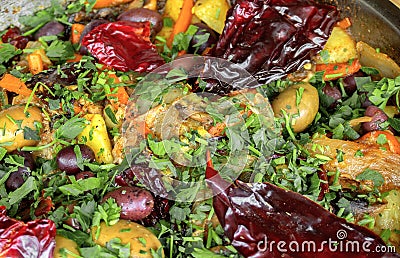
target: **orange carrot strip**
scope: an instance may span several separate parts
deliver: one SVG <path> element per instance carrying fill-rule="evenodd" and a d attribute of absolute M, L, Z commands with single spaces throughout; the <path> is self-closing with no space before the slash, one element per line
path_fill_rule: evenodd
<path fill-rule="evenodd" d="M 174 25 L 173 30 L 168 40 L 167 39 L 167 44 L 170 48 L 171 47 L 173 42 L 174 37 L 179 33 L 184 32 L 186 31 L 191 23 L 192 17 L 193 16 L 192 11 L 194 4 L 193 0 L 184 0 L 183 5 L 181 9 L 181 11 L 175 24 Z"/>
<path fill-rule="evenodd" d="M 82 59 L 82 55 L 76 53 L 75 52 L 74 57 L 73 59 L 69 59 L 65 62 L 69 63 L 74 62 L 78 62 Z"/>
<path fill-rule="evenodd" d="M 117 108 L 118 104 L 122 104 L 126 105 L 128 103 L 129 97 L 128 93 L 126 92 L 125 87 L 118 87 L 117 90 L 117 92 L 112 94 L 108 94 L 108 97 L 112 97 L 111 98 L 110 100 L 112 105 L 116 108 Z M 120 83 L 120 81 L 118 77 L 114 74 L 110 73 L 109 72 L 108 77 L 113 78 L 115 83 Z M 117 100 L 117 102 L 114 100 L 112 98 L 116 98 Z"/>
<path fill-rule="evenodd" d="M 351 20 L 347 17 L 343 19 L 338 22 L 337 21 L 337 26 L 338 26 L 343 29 L 344 29 L 344 30 L 348 28 L 352 25 Z"/>
<path fill-rule="evenodd" d="M 40 54 L 37 54 L 34 53 L 27 55 L 28 66 L 31 73 L 34 75 L 43 71 L 44 68 L 43 61 Z"/>
<path fill-rule="evenodd" d="M 71 25 L 71 35 L 70 40 L 72 44 L 78 44 L 82 33 L 85 27 L 85 25 L 76 23 Z"/>
<path fill-rule="evenodd" d="M 342 63 L 330 64 L 317 64 L 316 67 L 316 71 L 324 71 L 324 80 L 328 81 L 330 80 L 334 80 L 340 78 L 356 73 L 361 67 L 361 65 L 358 59 L 356 59 L 351 62 Z"/>
<path fill-rule="evenodd" d="M 109 7 L 116 6 L 122 4 L 131 2 L 133 0 L 97 0 L 94 6 L 92 7 L 95 9 L 99 9 Z"/>
<path fill-rule="evenodd" d="M 5 74 L 3 78 L 0 81 L 0 87 L 1 87 L 11 92 L 13 92 L 20 95 L 27 96 L 27 97 L 31 95 L 32 91 L 31 89 L 27 88 L 27 87 L 24 82 L 23 82 L 18 78 L 10 74 Z"/>
<path fill-rule="evenodd" d="M 385 147 L 390 151 L 397 154 L 400 154 L 400 143 L 394 135 L 389 131 L 383 131 L 380 130 L 376 131 L 372 131 L 365 134 L 358 139 L 357 138 L 356 142 L 361 143 L 373 145 L 378 145 L 378 139 L 379 135 L 383 135 L 386 137 L 387 143 L 382 145 L 381 147 Z"/>

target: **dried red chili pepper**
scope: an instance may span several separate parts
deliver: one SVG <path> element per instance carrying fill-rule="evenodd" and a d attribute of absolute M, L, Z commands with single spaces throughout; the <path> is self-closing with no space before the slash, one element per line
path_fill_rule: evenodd
<path fill-rule="evenodd" d="M 20 257 L 33 257 L 44 258 L 53 257 L 53 253 L 55 246 L 56 227 L 54 222 L 47 219 L 39 219 L 25 223 L 9 217 L 6 214 L 6 209 L 4 206 L 0 206 L 0 257 L 11 257 L 15 258 Z"/>
<path fill-rule="evenodd" d="M 29 38 L 21 35 L 21 30 L 17 27 L 12 27 L 14 28 L 10 28 L 3 34 L 1 38 L 3 43 L 9 43 L 13 45 L 17 48 L 20 49 L 24 49 L 29 41 Z"/>
<path fill-rule="evenodd" d="M 102 63 L 111 67 L 117 70 L 126 71 L 132 70 L 139 72 L 149 72 L 153 70 L 164 63 L 164 61 L 158 54 L 155 45 L 150 42 L 150 22 L 141 22 L 119 21 L 102 24 L 96 27 L 85 36 L 82 40 L 82 45 L 87 47 L 88 51 Z"/>
<path fill-rule="evenodd" d="M 251 73 L 263 84 L 281 78 L 286 75 L 297 70 L 303 65 L 310 60 L 313 55 L 322 49 L 328 38 L 332 28 L 338 19 L 338 12 L 334 6 L 318 4 L 313 1 L 303 0 L 238 0 L 234 6 L 228 11 L 224 30 L 218 42 L 212 52 L 213 56 L 224 58 L 240 65 Z"/>
<path fill-rule="evenodd" d="M 208 163 L 206 174 L 208 184 L 214 192 L 213 207 L 227 237 L 231 240 L 232 244 L 244 257 L 332 257 L 336 258 L 343 257 L 400 257 L 395 253 L 380 253 L 374 252 L 380 247 L 386 247 L 384 241 L 373 232 L 364 227 L 349 223 L 344 219 L 336 216 L 325 209 L 321 206 L 300 194 L 282 189 L 269 183 L 246 184 L 237 180 L 236 186 L 225 181 Z"/>

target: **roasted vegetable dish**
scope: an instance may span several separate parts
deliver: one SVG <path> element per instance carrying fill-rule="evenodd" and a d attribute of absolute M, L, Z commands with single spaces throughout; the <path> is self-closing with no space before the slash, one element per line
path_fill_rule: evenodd
<path fill-rule="evenodd" d="M 21 27 L 11 26 L 0 34 L 0 257 L 357 257 L 400 257 L 400 66 L 377 47 L 352 37 L 352 17 L 343 17 L 335 6 L 309 0 L 165 0 L 78 0 L 61 3 L 53 1 L 51 7 L 20 18 Z"/>

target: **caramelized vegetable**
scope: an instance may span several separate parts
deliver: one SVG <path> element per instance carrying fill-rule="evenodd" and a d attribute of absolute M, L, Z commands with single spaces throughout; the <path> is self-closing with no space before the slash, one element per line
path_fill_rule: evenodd
<path fill-rule="evenodd" d="M 356 142 L 360 143 L 364 143 L 369 145 L 373 145 L 379 148 L 391 151 L 392 152 L 400 155 L 400 144 L 396 137 L 390 132 L 388 131 L 372 131 L 363 135 L 363 136 L 356 140 Z M 381 138 L 384 143 L 380 143 L 379 138 L 380 136 Z"/>
<path fill-rule="evenodd" d="M 44 68 L 43 63 L 43 62 L 40 55 L 38 54 L 36 54 L 32 53 L 34 54 L 29 54 L 27 57 L 29 69 L 32 74 L 34 75 L 38 73 L 43 71 Z"/>
<path fill-rule="evenodd" d="M 126 220 L 119 220 L 116 224 L 108 226 L 103 222 L 101 223 L 99 228 L 100 232 L 97 238 L 96 233 L 98 229 L 97 227 L 92 228 L 92 238 L 95 243 L 105 246 L 111 239 L 118 238 L 120 239 L 122 244 L 130 244 L 130 257 L 143 258 L 149 258 L 153 257 L 151 253 L 152 248 L 155 252 L 162 246 L 160 242 L 154 234 L 142 225 Z"/>
<path fill-rule="evenodd" d="M 356 178 L 365 171 L 373 170 L 380 174 L 383 178 L 382 185 L 374 185 L 383 191 L 400 188 L 400 175 L 398 172 L 398 167 L 400 163 L 400 155 L 396 154 L 373 145 L 342 140 L 332 139 L 325 136 L 318 135 L 313 138 L 312 142 L 305 147 L 313 154 L 322 154 L 332 159 L 323 166 L 328 171 L 339 171 L 339 179 L 342 186 L 348 186 L 348 184 L 356 184 L 361 182 Z M 339 162 L 337 159 L 337 150 L 341 150 L 343 153 L 343 161 Z M 364 183 L 368 183 L 367 179 Z"/>
<path fill-rule="evenodd" d="M 399 65 L 394 62 L 390 57 L 383 53 L 378 52 L 378 51 L 367 44 L 366 42 L 359 41 L 356 46 L 360 56 L 360 61 L 362 66 L 373 67 L 380 71 L 380 75 L 383 77 L 394 78 L 400 75 L 400 69 Z"/>
<path fill-rule="evenodd" d="M 33 92 L 24 84 L 26 83 L 23 82 L 18 78 L 10 74 L 5 74 L 3 78 L 0 81 L 0 87 L 1 87 L 11 92 L 12 92 L 25 96 L 31 96 L 29 95 Z"/>

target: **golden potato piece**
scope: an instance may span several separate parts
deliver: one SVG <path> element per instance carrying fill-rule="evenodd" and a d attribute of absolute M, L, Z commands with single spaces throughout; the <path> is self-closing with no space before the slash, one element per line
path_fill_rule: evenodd
<path fill-rule="evenodd" d="M 111 142 L 108 135 L 106 124 L 103 118 L 100 114 L 88 114 L 83 117 L 91 123 L 78 135 L 78 139 L 91 148 L 94 152 L 96 156 L 96 161 L 100 163 L 104 163 L 108 164 L 113 162 L 112 149 Z"/>
<path fill-rule="evenodd" d="M 315 117 L 318 111 L 319 105 L 319 99 L 318 92 L 315 87 L 307 83 L 298 83 L 288 88 L 279 94 L 272 102 L 272 107 L 275 116 L 282 116 L 282 109 L 287 113 L 292 115 L 292 127 L 294 132 L 300 132 L 304 130 L 311 124 Z M 302 87 L 302 94 L 300 90 Z"/>
<path fill-rule="evenodd" d="M 91 231 L 93 241 L 101 246 L 105 246 L 107 242 L 114 238 L 119 238 L 122 244 L 130 243 L 130 256 L 136 258 L 152 258 L 151 249 L 157 251 L 161 246 L 160 242 L 155 235 L 142 225 L 126 220 L 119 220 L 117 223 L 111 226 L 107 226 L 103 221 L 100 225 L 100 231 L 96 240 L 97 227 L 93 227 Z"/>
<path fill-rule="evenodd" d="M 196 2 L 196 3 L 193 9 L 194 14 L 202 21 L 208 25 L 212 29 L 221 34 L 224 28 L 225 24 L 226 14 L 230 6 L 226 0 L 200 0 Z"/>
<path fill-rule="evenodd" d="M 57 258 L 72 258 L 77 256 L 75 256 L 70 254 L 80 255 L 77 244 L 74 241 L 59 235 L 56 235 L 55 240 L 56 241 L 56 245 L 54 251 L 54 257 Z"/>
<path fill-rule="evenodd" d="M 318 64 L 329 63 L 345 63 L 349 61 L 358 57 L 356 46 L 356 43 L 350 35 L 346 31 L 339 27 L 334 27 L 330 36 L 324 47 L 325 52 L 328 55 L 324 56 L 319 56 L 317 62 Z"/>
<path fill-rule="evenodd" d="M 385 206 L 384 210 L 375 216 L 376 221 L 375 228 L 378 234 L 383 230 L 386 229 L 392 230 L 392 232 L 389 239 L 394 246 L 399 246 L 400 242 L 400 233 L 395 231 L 400 229 L 400 190 L 392 190 L 389 194 L 385 199 L 388 202 Z"/>

